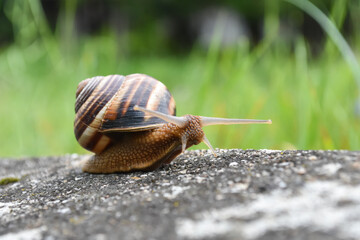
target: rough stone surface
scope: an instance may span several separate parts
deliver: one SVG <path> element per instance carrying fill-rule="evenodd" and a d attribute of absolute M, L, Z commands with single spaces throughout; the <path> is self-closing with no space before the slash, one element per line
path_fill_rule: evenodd
<path fill-rule="evenodd" d="M 171 164 L 153 172 L 135 172 L 127 174 L 94 175 L 81 172 L 78 164 L 84 156 L 72 155 L 52 157 L 21 159 L 0 159 L 0 179 L 7 177 L 21 178 L 19 182 L 0 186 L 0 239 L 275 239 L 360 239 L 360 152 L 338 151 L 291 151 L 255 150 L 218 150 L 218 158 L 213 157 L 208 150 L 189 151 L 180 156 Z"/>

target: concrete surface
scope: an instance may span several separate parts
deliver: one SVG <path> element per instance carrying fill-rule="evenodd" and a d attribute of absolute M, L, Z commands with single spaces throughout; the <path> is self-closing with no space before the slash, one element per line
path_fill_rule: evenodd
<path fill-rule="evenodd" d="M 360 239 L 360 152 L 338 151 L 291 151 L 255 150 L 218 150 L 219 156 L 215 159 L 208 150 L 187 152 L 179 157 L 170 165 L 150 173 L 136 172 L 128 174 L 94 175 L 80 172 L 79 161 L 85 156 L 71 155 L 52 157 L 20 159 L 0 159 L 0 179 L 11 177 L 19 178 L 19 181 L 0 186 L 0 239 L 176 239 L 346 239 Z"/>

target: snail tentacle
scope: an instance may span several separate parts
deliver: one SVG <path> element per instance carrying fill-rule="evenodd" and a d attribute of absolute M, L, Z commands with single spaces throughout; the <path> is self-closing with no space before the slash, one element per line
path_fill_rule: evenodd
<path fill-rule="evenodd" d="M 238 119 L 222 118 L 206 117 L 202 116 L 200 117 L 201 121 L 201 125 L 203 126 L 216 125 L 224 125 L 243 124 L 272 124 L 272 122 L 270 119 L 268 120 L 247 119 Z"/>
<path fill-rule="evenodd" d="M 204 134 L 203 138 L 203 142 L 210 148 L 213 153 L 214 156 L 217 157 L 216 153 L 210 142 L 206 137 Z"/>
<path fill-rule="evenodd" d="M 149 115 L 157 117 L 167 122 L 176 124 L 176 125 L 180 127 L 184 127 L 186 123 L 186 120 L 182 117 L 173 116 L 161 113 L 162 112 L 155 111 L 148 109 L 143 108 L 137 105 L 136 105 L 132 108 L 135 110 L 141 111 Z"/>

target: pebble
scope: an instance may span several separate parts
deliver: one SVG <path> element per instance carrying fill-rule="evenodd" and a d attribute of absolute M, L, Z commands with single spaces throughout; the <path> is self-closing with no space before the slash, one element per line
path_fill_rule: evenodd
<path fill-rule="evenodd" d="M 229 167 L 236 168 L 238 168 L 239 164 L 236 162 L 231 162 L 229 165 Z"/>
<path fill-rule="evenodd" d="M 301 167 L 294 169 L 295 172 L 300 175 L 304 175 L 306 173 L 306 169 L 304 167 Z"/>

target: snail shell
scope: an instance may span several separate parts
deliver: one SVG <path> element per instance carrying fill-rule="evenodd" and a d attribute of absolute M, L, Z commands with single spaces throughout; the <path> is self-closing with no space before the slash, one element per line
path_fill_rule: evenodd
<path fill-rule="evenodd" d="M 171 115 L 175 115 L 176 109 L 174 99 L 164 84 L 149 76 L 142 74 L 132 74 L 127 76 L 117 75 L 112 75 L 104 77 L 100 76 L 86 79 L 79 83 L 76 95 L 75 113 L 76 113 L 74 128 L 76 138 L 82 147 L 88 150 L 98 154 L 102 152 L 124 132 L 133 132 L 153 129 L 162 125 L 167 122 L 159 118 L 155 117 L 145 117 L 143 112 L 136 111 L 132 108 L 136 105 L 148 109 Z"/>

